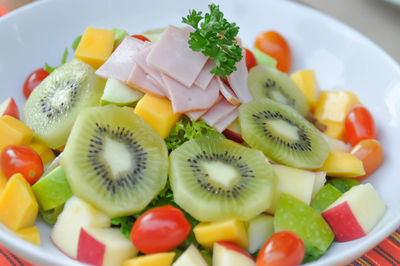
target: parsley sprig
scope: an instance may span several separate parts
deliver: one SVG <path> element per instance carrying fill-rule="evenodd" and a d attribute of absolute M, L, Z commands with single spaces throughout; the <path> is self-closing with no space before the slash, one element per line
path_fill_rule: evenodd
<path fill-rule="evenodd" d="M 193 51 L 200 52 L 214 60 L 216 66 L 211 71 L 211 72 L 224 78 L 236 70 L 235 64 L 241 60 L 242 56 L 242 50 L 237 43 L 235 38 L 238 34 L 239 28 L 235 23 L 230 23 L 224 18 L 224 14 L 219 10 L 219 6 L 214 4 L 209 4 L 210 13 L 206 13 L 204 17 L 202 16 L 202 12 L 193 10 L 189 11 L 189 16 L 182 18 L 182 22 L 191 26 L 196 30 L 190 33 L 190 39 L 188 43 Z"/>

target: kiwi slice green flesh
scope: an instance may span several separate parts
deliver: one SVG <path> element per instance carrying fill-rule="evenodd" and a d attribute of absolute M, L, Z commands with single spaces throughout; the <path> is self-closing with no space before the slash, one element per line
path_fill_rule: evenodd
<path fill-rule="evenodd" d="M 66 142 L 72 127 L 79 112 L 85 107 L 99 105 L 99 101 L 102 95 L 105 81 L 95 75 L 93 68 L 79 59 L 74 59 L 55 70 L 33 90 L 22 110 L 22 119 L 25 124 L 34 130 L 35 134 L 39 141 L 54 149 L 63 146 Z"/>
<path fill-rule="evenodd" d="M 175 150 L 170 155 L 170 165 L 169 176 L 175 202 L 188 213 L 200 221 L 212 221 L 230 218 L 235 218 L 241 220 L 248 220 L 266 210 L 270 205 L 275 187 L 275 177 L 272 171 L 272 167 L 261 152 L 253 149 L 247 148 L 228 139 L 206 139 L 201 138 L 188 141 Z"/>
<path fill-rule="evenodd" d="M 288 75 L 274 68 L 271 68 L 263 65 L 259 65 L 252 68 L 249 73 L 248 85 L 251 93 L 255 99 L 266 97 L 290 106 L 297 110 L 297 111 L 304 116 L 308 114 L 310 109 L 309 105 L 304 95 Z"/>
<path fill-rule="evenodd" d="M 243 139 L 252 147 L 260 150 L 269 158 L 275 162 L 298 168 L 313 169 L 320 168 L 323 164 L 329 152 L 329 148 L 321 133 L 308 121 L 291 107 L 287 105 L 276 102 L 267 98 L 260 99 L 244 104 L 239 107 L 239 118 L 241 129 Z"/>
<path fill-rule="evenodd" d="M 142 210 L 164 187 L 167 179 L 168 167 L 168 157 L 166 145 L 161 137 L 146 123 L 138 116 L 132 112 L 113 105 L 108 105 L 103 107 L 92 107 L 84 109 L 76 120 L 65 148 L 61 162 L 74 195 L 89 202 L 112 218 L 134 214 Z"/>

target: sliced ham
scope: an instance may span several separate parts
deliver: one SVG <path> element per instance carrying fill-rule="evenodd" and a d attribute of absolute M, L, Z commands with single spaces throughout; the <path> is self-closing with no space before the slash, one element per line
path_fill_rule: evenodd
<path fill-rule="evenodd" d="M 201 88 L 205 90 L 210 82 L 214 76 L 210 71 L 216 66 L 213 60 L 209 59 L 194 82 L 194 84 Z"/>
<path fill-rule="evenodd" d="M 187 87 L 191 87 L 206 63 L 208 59 L 206 56 L 201 53 L 193 51 L 189 46 L 188 42 L 189 38 L 189 34 L 183 30 L 170 25 L 163 33 L 158 41 L 153 46 L 147 58 L 147 63 L 151 66 L 166 74 L 181 83 Z"/>
<path fill-rule="evenodd" d="M 127 84 L 145 93 L 149 93 L 159 97 L 167 97 L 167 94 L 165 93 L 165 89 L 159 86 L 155 80 L 149 75 L 140 67 L 137 65 L 135 65 L 127 81 Z"/>
<path fill-rule="evenodd" d="M 183 85 L 179 82 L 172 78 L 162 73 L 162 78 L 165 85 L 168 91 L 170 102 L 171 100 L 173 111 L 176 113 L 185 113 L 191 111 L 195 111 L 204 110 L 210 108 L 217 100 L 219 96 L 219 87 L 216 79 L 213 79 L 206 90 L 202 90 L 202 89 L 195 85 L 188 88 Z"/>
<path fill-rule="evenodd" d="M 235 106 L 230 103 L 224 98 L 221 101 L 215 105 L 206 113 L 202 116 L 202 120 L 204 120 L 208 125 L 213 126 L 220 122 L 236 109 L 236 106 Z"/>
<path fill-rule="evenodd" d="M 246 103 L 252 100 L 253 98 L 248 88 L 248 69 L 247 71 L 245 56 L 243 55 L 242 59 L 236 65 L 237 70 L 231 73 L 227 78 L 230 86 L 235 94 L 236 94 L 238 98 L 242 103 Z"/>
<path fill-rule="evenodd" d="M 222 120 L 216 124 L 214 126 L 218 132 L 222 133 L 238 116 L 238 108 L 235 108 L 231 113 Z"/>
<path fill-rule="evenodd" d="M 144 46 L 144 42 L 135 38 L 127 36 L 124 39 L 108 59 L 96 72 L 97 75 L 105 79 L 110 78 L 114 78 L 124 82 L 127 80 L 135 64 L 134 57 Z"/>
<path fill-rule="evenodd" d="M 212 105 L 209 109 L 198 111 L 193 111 L 185 113 L 192 121 L 196 121 L 201 117 L 217 104 L 224 98 L 223 96 L 219 95 L 218 99 L 216 101 L 213 106 Z"/>
<path fill-rule="evenodd" d="M 218 78 L 217 78 L 220 89 L 221 94 L 223 95 L 228 102 L 234 105 L 240 105 L 241 103 L 241 102 L 230 87 L 225 84 L 219 76 Z"/>
<path fill-rule="evenodd" d="M 134 57 L 134 61 L 150 76 L 155 80 L 160 87 L 164 86 L 161 76 L 160 72 L 152 67 L 148 65 L 146 59 L 152 48 L 152 44 L 148 42 L 147 43 L 144 49 L 135 55 L 137 56 Z"/>

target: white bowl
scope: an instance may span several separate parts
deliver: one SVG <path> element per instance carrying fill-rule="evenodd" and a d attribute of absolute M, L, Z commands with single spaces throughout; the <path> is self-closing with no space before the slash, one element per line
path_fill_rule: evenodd
<path fill-rule="evenodd" d="M 385 151 L 385 162 L 366 182 L 372 183 L 388 207 L 386 214 L 372 232 L 358 240 L 345 243 L 334 243 L 323 257 L 310 265 L 336 265 L 350 262 L 377 244 L 396 229 L 400 222 L 400 198 L 399 194 L 400 182 L 397 169 L 400 129 L 400 66 L 377 46 L 359 33 L 335 20 L 314 10 L 292 2 L 285 1 L 247 0 L 232 0 L 230 1 L 216 1 L 230 21 L 235 21 L 241 27 L 240 34 L 246 44 L 251 46 L 257 33 L 270 29 L 275 29 L 284 35 L 292 48 L 293 56 L 293 70 L 308 68 L 315 69 L 321 88 L 325 90 L 347 90 L 355 92 L 361 100 L 371 111 L 377 124 L 380 139 Z M 148 1 L 116 0 L 42 0 L 26 6 L 0 19 L 0 89 L 0 102 L 8 97 L 13 95 L 21 108 L 24 101 L 22 90 L 24 80 L 31 71 L 43 66 L 45 62 L 54 65 L 59 64 L 64 48 L 70 47 L 75 37 L 81 34 L 87 26 L 106 28 L 116 27 L 125 29 L 132 34 L 141 32 L 148 29 L 162 27 L 168 24 L 179 24 L 182 16 L 186 15 L 189 9 L 207 9 L 208 1 L 188 0 Z M 20 256 L 40 265 L 81 265 L 66 257 L 52 245 L 49 239 L 50 228 L 41 221 L 37 221 L 43 243 L 41 247 L 34 246 L 16 237 L 4 227 L 0 225 L 0 242 Z"/>

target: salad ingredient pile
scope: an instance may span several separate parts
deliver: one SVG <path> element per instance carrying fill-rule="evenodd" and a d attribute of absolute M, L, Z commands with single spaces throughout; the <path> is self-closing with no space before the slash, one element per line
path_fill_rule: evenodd
<path fill-rule="evenodd" d="M 239 26 L 227 21 L 217 5 L 211 4 L 209 14 L 193 10 L 182 20 L 183 26 L 172 26 L 129 36 L 125 30 L 89 28 L 74 41 L 75 58 L 67 62 L 68 48 L 64 52 L 60 66 L 33 71 L 22 88 L 27 101 L 23 107 L 21 119 L 14 99 L 8 98 L 0 106 L 0 221 L 19 236 L 40 246 L 40 238 L 35 222 L 38 215 L 51 226 L 51 239 L 56 247 L 71 258 L 93 265 L 216 265 L 295 265 L 319 259 L 334 241 L 350 241 L 367 235 L 385 214 L 386 206 L 376 191 L 366 180 L 383 162 L 383 151 L 372 115 L 353 93 L 345 91 L 320 91 L 314 70 L 299 70 L 289 75 L 292 57 L 289 45 L 278 32 L 264 32 L 257 36 L 254 50 L 247 49 L 238 36 Z"/>

